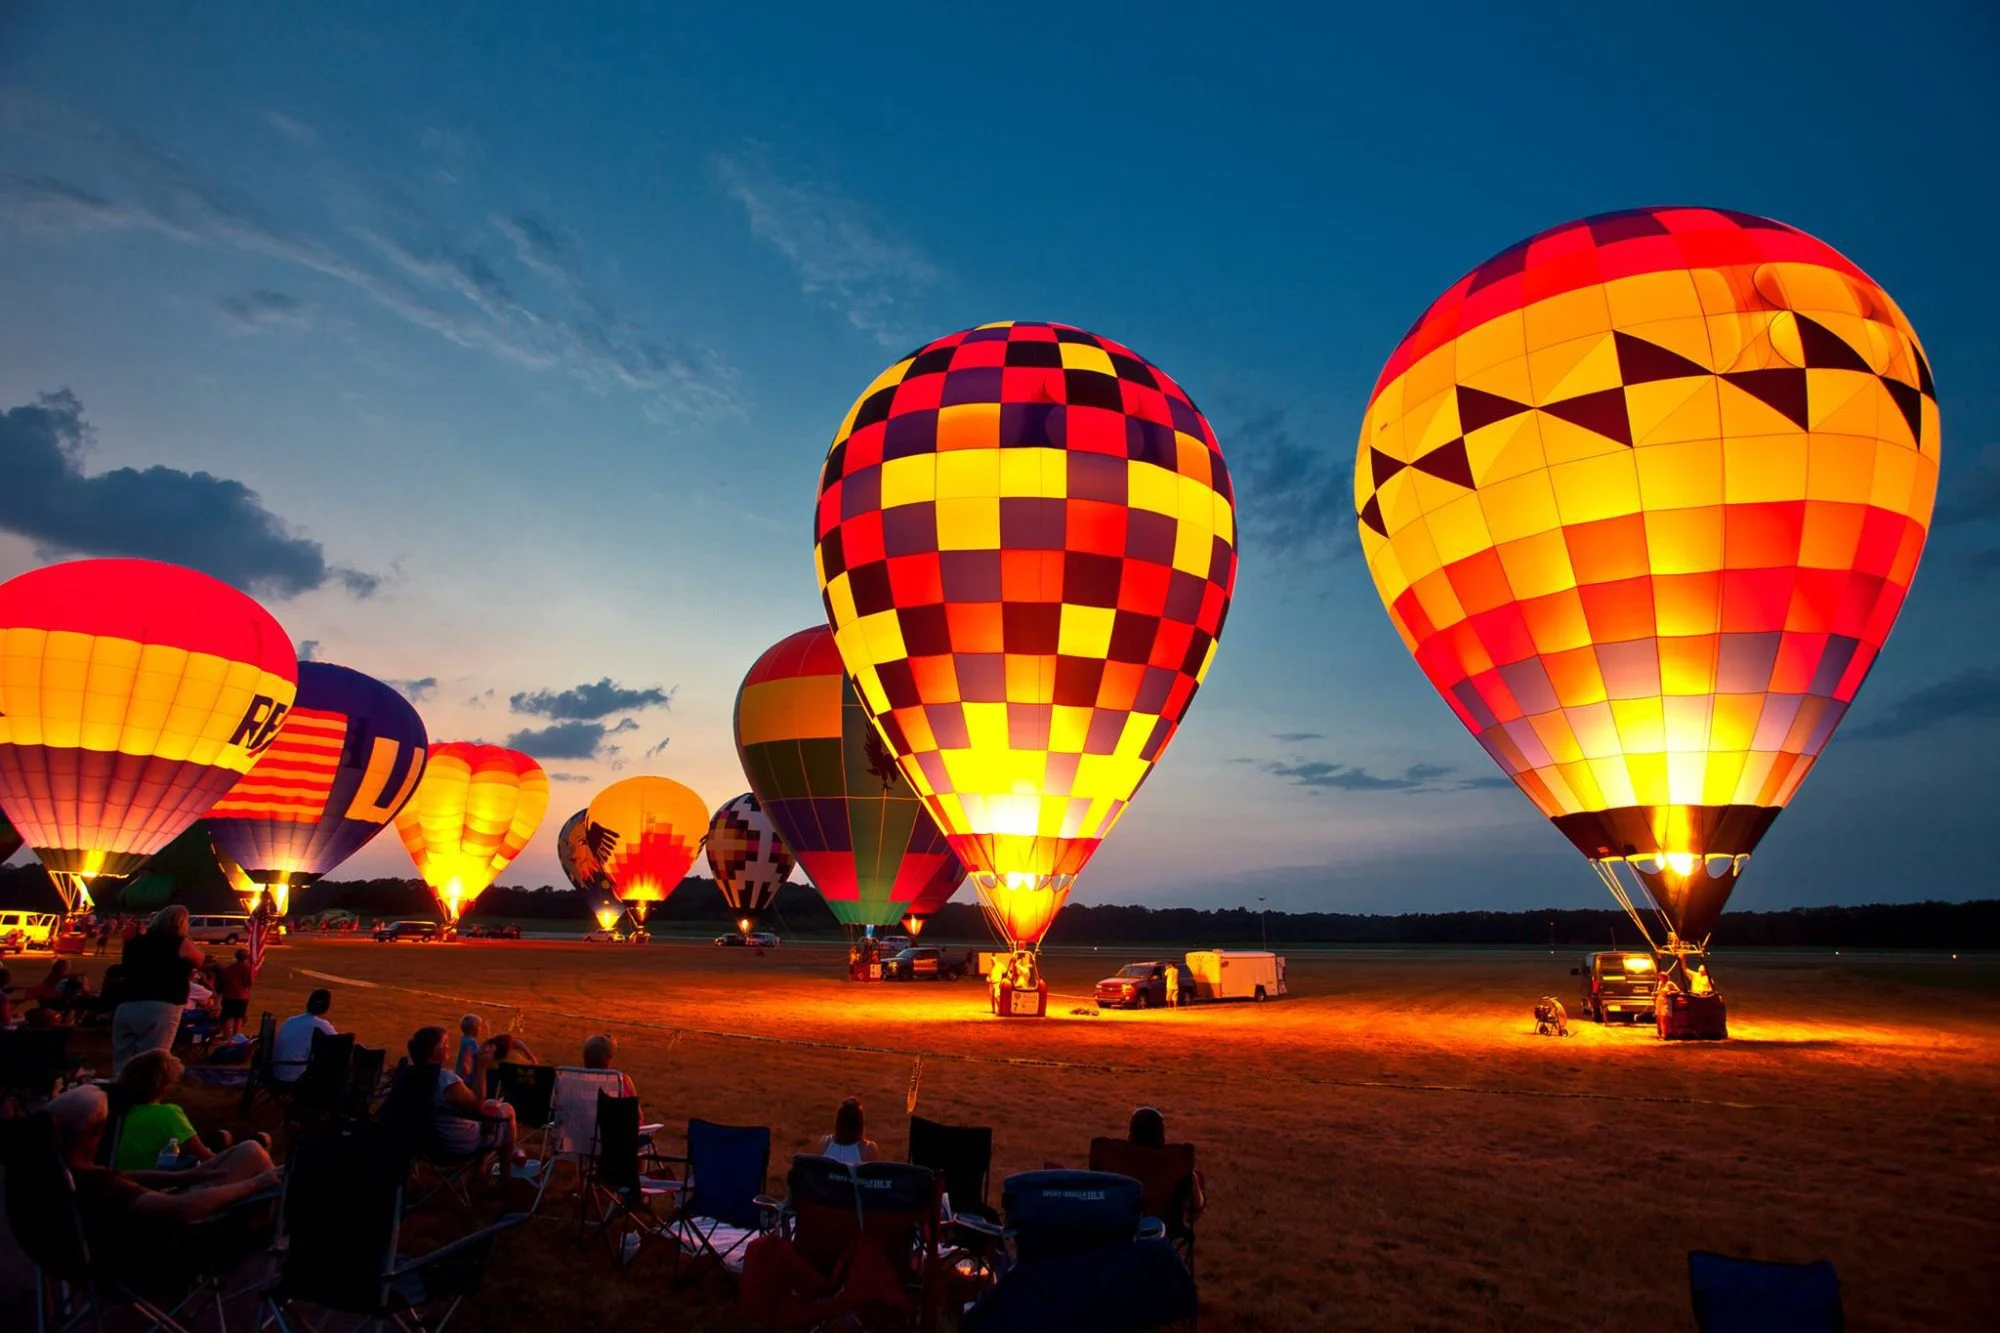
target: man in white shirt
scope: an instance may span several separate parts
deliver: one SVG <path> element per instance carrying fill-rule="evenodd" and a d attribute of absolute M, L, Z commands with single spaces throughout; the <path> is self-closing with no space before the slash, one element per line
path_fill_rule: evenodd
<path fill-rule="evenodd" d="M 322 988 L 314 990 L 309 997 L 304 1012 L 286 1019 L 276 1030 L 271 1061 L 272 1078 L 279 1084 L 295 1083 L 305 1072 L 311 1050 L 312 1034 L 317 1031 L 333 1035 L 338 1030 L 324 1016 L 331 1006 L 331 991 Z"/>

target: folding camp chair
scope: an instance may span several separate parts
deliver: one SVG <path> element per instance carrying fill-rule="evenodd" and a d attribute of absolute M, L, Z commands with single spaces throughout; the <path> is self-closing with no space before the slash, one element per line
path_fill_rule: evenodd
<path fill-rule="evenodd" d="M 1194 1273 L 1195 1229 L 1198 1199 L 1194 1146 L 1190 1144 L 1168 1144 L 1157 1148 L 1138 1145 L 1119 1138 L 1101 1137 L 1091 1140 L 1088 1169 L 1127 1176 L 1139 1180 L 1143 1188 L 1142 1206 L 1145 1216 L 1158 1220 L 1190 1271 Z"/>
<path fill-rule="evenodd" d="M 346 1086 L 341 1095 L 336 1113 L 340 1117 L 355 1121 L 364 1121 L 371 1118 L 383 1079 L 387 1053 L 383 1048 L 357 1047 L 353 1051 Z"/>
<path fill-rule="evenodd" d="M 993 1131 L 986 1127 L 953 1126 L 912 1115 L 909 1124 L 909 1162 L 936 1171 L 943 1179 L 945 1192 L 953 1214 L 970 1214 L 997 1223 L 999 1215 L 988 1202 Z"/>
<path fill-rule="evenodd" d="M 56 1094 L 76 1067 L 67 1050 L 71 1029 L 66 1027 L 0 1029 L 0 1106 L 11 1102 L 21 1115 L 37 1109 Z"/>
<path fill-rule="evenodd" d="M 1781 1329 L 1789 1333 L 1840 1333 L 1844 1326 L 1844 1315 L 1836 1271 L 1830 1262 L 1823 1260 L 1809 1264 L 1776 1263 L 1734 1258 L 1697 1250 L 1689 1255 L 1690 1292 L 1697 1324 L 1702 1333 L 1753 1333 Z"/>
<path fill-rule="evenodd" d="M 73 1178 L 62 1157 L 52 1119 L 43 1111 L 4 1125 L 5 1207 L 10 1232 L 36 1269 L 37 1331 L 101 1327 L 106 1311 L 133 1308 L 156 1329 L 184 1333 L 183 1312 L 212 1304 L 219 1328 L 224 1326 L 220 1278 L 207 1265 L 189 1262 L 207 1237 L 236 1222 L 228 1217 L 192 1225 L 182 1234 L 186 1244 L 173 1254 L 95 1254 L 88 1243 Z"/>
<path fill-rule="evenodd" d="M 598 1093 L 620 1098 L 626 1085 L 619 1071 L 566 1066 L 555 1069 L 550 1110 L 544 1126 L 541 1178 L 543 1189 L 559 1165 L 566 1162 L 573 1167 L 580 1183 L 595 1149 L 595 1121 Z M 642 1136 L 659 1130 L 659 1125 L 641 1125 Z"/>
<path fill-rule="evenodd" d="M 685 1164 L 684 1186 L 671 1224 L 679 1243 L 676 1254 L 676 1286 L 691 1280 L 708 1261 L 732 1273 L 741 1272 L 743 1249 L 759 1232 L 767 1213 L 761 1203 L 769 1174 L 770 1128 L 725 1126 L 697 1119 L 687 1123 L 687 1156 L 660 1160 Z M 685 1273 L 681 1272 L 683 1255 L 688 1259 Z"/>
<path fill-rule="evenodd" d="M 964 1312 L 958 1327 L 966 1333 L 1032 1328 L 1055 1333 L 1132 1333 L 1165 1325 L 1192 1325 L 1199 1308 L 1193 1279 L 1156 1220 L 1142 1217 L 1143 1186 L 1137 1179 L 1099 1172 L 1049 1170 L 1019 1174 L 1003 1181 L 1002 1204 L 1006 1227 L 997 1234 L 1011 1258 L 995 1285 Z"/>
<path fill-rule="evenodd" d="M 942 1295 L 944 1269 L 939 1249 L 942 1179 L 927 1167 L 906 1163 L 876 1161 L 863 1163 L 853 1169 L 863 1235 L 879 1247 L 898 1275 L 906 1300 L 899 1305 L 928 1325 Z"/>
<path fill-rule="evenodd" d="M 288 1106 L 295 1084 L 281 1083 L 274 1075 L 274 1050 L 278 1023 L 273 1013 L 264 1010 L 259 1021 L 258 1035 L 253 1046 L 242 1096 L 240 1114 L 248 1117 L 257 1095 L 260 1091 L 282 1110 Z"/>
<path fill-rule="evenodd" d="M 292 1095 L 284 1108 L 283 1123 L 287 1128 L 296 1128 L 299 1123 L 322 1123 L 335 1115 L 348 1094 L 357 1039 L 354 1033 L 331 1034 L 316 1029 L 311 1032 L 309 1054 L 306 1066 L 292 1089 Z"/>
<path fill-rule="evenodd" d="M 505 1102 L 514 1109 L 520 1144 L 527 1151 L 531 1138 L 536 1156 L 546 1151 L 546 1141 L 553 1118 L 558 1070 L 554 1066 L 499 1063 L 488 1071 L 487 1097 Z"/>
<path fill-rule="evenodd" d="M 662 1170 L 665 1164 L 651 1149 L 650 1141 L 641 1133 L 639 1103 L 637 1098 L 611 1097 L 599 1091 L 595 1119 L 595 1150 L 586 1167 L 579 1204 L 579 1224 L 613 1234 L 614 1253 L 623 1260 L 625 1236 L 663 1233 L 666 1224 L 653 1210 L 655 1200 L 673 1200 L 679 1195 L 681 1183 L 669 1175 L 647 1174 L 647 1169 Z M 592 1203 L 598 1206 L 596 1218 L 588 1216 Z"/>
<path fill-rule="evenodd" d="M 435 1182 L 406 1204 L 410 1211 L 420 1207 L 441 1193 L 448 1192 L 463 1205 L 470 1206 L 469 1186 L 491 1149 L 482 1146 L 467 1151 L 438 1141 L 436 1130 L 436 1099 L 441 1066 L 406 1064 L 399 1068 L 376 1119 L 397 1147 L 412 1180 L 425 1176 L 433 1177 Z"/>
<path fill-rule="evenodd" d="M 497 1236 L 526 1219 L 518 1213 L 412 1261 L 398 1253 L 406 1175 L 398 1144 L 373 1131 L 302 1136 L 295 1146 L 287 1172 L 281 1216 L 284 1239 L 278 1275 L 264 1293 L 264 1310 L 280 1331 L 312 1327 L 300 1310 L 301 1305 L 412 1330 L 441 1329 L 465 1296 L 478 1292 Z"/>

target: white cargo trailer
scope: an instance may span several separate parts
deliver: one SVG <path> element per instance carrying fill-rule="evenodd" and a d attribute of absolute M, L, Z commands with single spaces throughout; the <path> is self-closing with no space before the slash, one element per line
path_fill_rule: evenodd
<path fill-rule="evenodd" d="M 1188 952 L 1186 964 L 1194 979 L 1194 998 L 1202 1001 L 1236 999 L 1264 1000 L 1286 994 L 1286 959 L 1267 951 L 1204 950 Z"/>

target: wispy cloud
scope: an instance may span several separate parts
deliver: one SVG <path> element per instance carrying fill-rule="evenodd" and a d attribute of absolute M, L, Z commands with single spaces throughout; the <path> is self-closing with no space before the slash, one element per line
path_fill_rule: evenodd
<path fill-rule="evenodd" d="M 718 154 L 713 165 L 723 191 L 745 209 L 752 235 L 784 257 L 798 273 L 803 291 L 842 312 L 851 326 L 889 347 L 900 348 L 912 338 L 904 329 L 911 300 L 941 279 L 941 271 L 915 248 L 888 235 L 861 204 L 826 186 L 782 176 L 756 147 L 736 155 Z"/>
<path fill-rule="evenodd" d="M 0 94 L 0 137 L 59 153 L 66 176 L 0 175 L 0 219 L 41 233 L 144 229 L 190 244 L 230 249 L 283 263 L 343 285 L 392 315 L 456 344 L 531 370 L 565 373 L 597 391 L 624 390 L 639 396 L 650 418 L 663 421 L 735 410 L 735 375 L 713 354 L 646 328 L 583 284 L 573 262 L 562 282 L 548 282 L 546 270 L 520 260 L 518 217 L 495 233 L 463 230 L 422 215 L 406 199 L 380 187 L 360 187 L 320 154 L 314 157 L 327 181 L 339 180 L 359 216 L 305 230 L 280 223 L 136 133 L 99 123 L 38 98 Z M 514 282 L 488 255 L 494 249 L 519 272 Z"/>
<path fill-rule="evenodd" d="M 668 749 L 671 738 L 664 738 L 644 751 L 644 757 L 649 758 L 657 757 Z"/>
<path fill-rule="evenodd" d="M 1322 733 L 1296 731 L 1290 732 L 1273 733 L 1273 739 L 1283 743 L 1291 744 L 1322 738 Z"/>
<path fill-rule="evenodd" d="M 318 661 L 321 648 L 321 641 L 314 639 L 307 639 L 298 641 L 296 648 L 297 658 L 302 662 Z"/>
<path fill-rule="evenodd" d="M 306 146 L 316 146 L 320 139 L 318 132 L 311 126 L 295 118 L 274 110 L 266 112 L 266 122 L 282 137 L 294 143 Z"/>
<path fill-rule="evenodd" d="M 439 682 L 436 677 L 428 676 L 423 678 L 407 679 L 389 679 L 384 682 L 413 703 L 426 702 L 435 696 Z"/>
<path fill-rule="evenodd" d="M 1216 423 L 1242 514 L 1239 528 L 1247 550 L 1261 549 L 1282 559 L 1322 562 L 1344 560 L 1360 554 L 1353 499 L 1352 445 L 1333 437 L 1303 441 L 1297 436 L 1284 407 L 1248 403 L 1239 395 L 1225 394 L 1217 401 L 1224 418 Z"/>
<path fill-rule="evenodd" d="M 1956 527 L 2000 520 L 2000 445 L 1989 445 L 1981 452 L 1979 464 L 1969 472 L 1961 475 L 1948 487 L 1941 487 L 1933 518 L 1934 528 Z"/>
<path fill-rule="evenodd" d="M 466 701 L 467 707 L 478 708 L 483 708 L 494 700 L 496 693 L 493 689 L 488 689 L 469 696 Z"/>
<path fill-rule="evenodd" d="M 226 325 L 238 332 L 257 333 L 287 328 L 298 329 L 308 325 L 304 302 L 296 296 L 266 289 L 257 289 L 243 294 L 223 298 L 218 304 L 218 310 Z"/>
<path fill-rule="evenodd" d="M 616 755 L 616 747 L 607 744 L 608 737 L 636 730 L 639 724 L 629 717 L 612 724 L 596 721 L 574 721 L 560 722 L 547 727 L 519 730 L 509 736 L 505 744 L 539 759 L 558 761 L 578 761 L 610 757 Z"/>
<path fill-rule="evenodd" d="M 508 705 L 513 712 L 560 720 L 597 720 L 613 714 L 658 706 L 670 708 L 676 688 L 622 686 L 606 678 L 562 690 L 545 689 L 512 694 Z"/>
<path fill-rule="evenodd" d="M 594 780 L 588 775 L 563 772 L 551 772 L 547 775 L 553 782 L 568 783 L 586 783 Z"/>
<path fill-rule="evenodd" d="M 1267 761 L 1262 766 L 1265 771 L 1299 786 L 1317 790 L 1338 790 L 1354 792 L 1394 792 L 1414 794 L 1433 794 L 1513 786 L 1509 779 L 1498 775 L 1452 778 L 1455 768 L 1425 763 L 1411 764 L 1399 774 L 1381 775 L 1359 767 L 1329 761 L 1293 759 L 1281 761 Z"/>
<path fill-rule="evenodd" d="M 1964 719 L 1978 720 L 2000 718 L 2000 668 L 1983 667 L 1970 669 L 1915 691 L 1891 705 L 1886 715 L 1872 722 L 1841 732 L 1849 740 L 1880 740 L 1897 738 L 1927 730 L 1942 723 Z"/>
<path fill-rule="evenodd" d="M 92 436 L 80 399 L 65 389 L 0 412 L 0 529 L 27 539 L 46 555 L 128 556 L 165 560 L 198 569 L 252 592 L 285 598 L 333 584 L 365 598 L 379 588 L 379 577 L 329 564 L 320 543 L 295 534 L 284 520 L 266 508 L 258 494 L 238 480 L 160 466 L 86 474 L 84 462 Z"/>

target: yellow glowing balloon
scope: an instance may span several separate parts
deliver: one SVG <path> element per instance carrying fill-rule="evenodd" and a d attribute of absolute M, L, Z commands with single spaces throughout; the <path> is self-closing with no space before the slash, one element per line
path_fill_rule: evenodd
<path fill-rule="evenodd" d="M 447 922 L 454 922 L 526 846 L 546 813 L 550 783 L 544 770 L 530 756 L 497 746 L 456 742 L 431 744 L 424 775 L 413 797 L 397 812 L 396 827 L 419 872 L 436 897 Z"/>
<path fill-rule="evenodd" d="M 641 923 L 650 903 L 664 901 L 688 874 L 707 832 L 710 819 L 708 803 L 683 784 L 662 777 L 640 776 L 613 783 L 589 803 L 587 818 L 593 837 L 609 844 L 602 857 L 603 871 L 619 899 Z"/>

